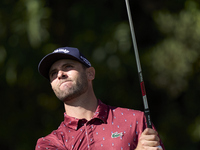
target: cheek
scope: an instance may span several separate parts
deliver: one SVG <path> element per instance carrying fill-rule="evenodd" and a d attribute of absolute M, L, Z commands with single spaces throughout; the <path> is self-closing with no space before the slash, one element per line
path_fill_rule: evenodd
<path fill-rule="evenodd" d="M 51 86 L 53 90 L 57 87 L 56 85 L 56 81 L 54 79 L 51 83 Z"/>
<path fill-rule="evenodd" d="M 68 76 L 69 80 L 76 81 L 79 75 L 78 72 L 72 71 L 74 72 L 69 72 Z"/>
<path fill-rule="evenodd" d="M 67 75 L 69 79 L 71 79 L 75 77 L 76 76 L 76 72 L 73 70 L 69 71 L 68 71 Z"/>

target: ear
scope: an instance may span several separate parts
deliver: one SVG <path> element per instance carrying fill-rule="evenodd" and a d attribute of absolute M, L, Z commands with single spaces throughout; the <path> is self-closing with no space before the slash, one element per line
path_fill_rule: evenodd
<path fill-rule="evenodd" d="M 94 67 L 91 67 L 87 68 L 87 69 L 86 73 L 87 71 L 87 76 L 88 80 L 92 80 L 90 81 L 94 80 L 95 76 L 95 71 Z"/>

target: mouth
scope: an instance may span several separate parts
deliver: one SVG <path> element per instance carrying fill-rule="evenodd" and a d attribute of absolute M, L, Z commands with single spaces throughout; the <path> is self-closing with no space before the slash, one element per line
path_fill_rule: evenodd
<path fill-rule="evenodd" d="M 59 85 L 59 87 L 63 84 L 69 82 L 71 82 L 71 80 L 64 80 L 66 81 L 62 81 Z"/>

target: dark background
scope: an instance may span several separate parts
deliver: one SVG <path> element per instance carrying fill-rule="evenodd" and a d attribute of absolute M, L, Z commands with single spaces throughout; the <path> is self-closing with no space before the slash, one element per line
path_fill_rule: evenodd
<path fill-rule="evenodd" d="M 77 0 L 70 1 L 62 0 L 0 0 L 0 86 L 1 103 L 0 108 L 1 112 L 0 133 L 0 149 L 5 150 L 28 150 L 34 149 L 37 139 L 48 134 L 53 130 L 57 128 L 63 119 L 64 108 L 62 103 L 55 97 L 47 80 L 40 76 L 37 70 L 37 65 L 43 56 L 57 48 L 63 46 L 77 47 L 87 56 L 96 70 L 96 78 L 94 81 L 94 89 L 97 97 L 107 104 L 141 110 L 143 110 L 143 104 L 140 89 L 134 52 L 131 39 L 125 2 L 120 0 L 99 0 L 101 1 Z M 200 83 L 200 13 L 199 0 L 130 0 L 130 4 L 143 73 L 152 120 L 156 127 L 164 143 L 167 150 L 196 150 L 200 149 L 200 109 L 199 111 Z"/>

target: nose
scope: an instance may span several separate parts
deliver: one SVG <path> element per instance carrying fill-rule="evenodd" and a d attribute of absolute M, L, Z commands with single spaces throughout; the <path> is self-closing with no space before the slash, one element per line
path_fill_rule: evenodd
<path fill-rule="evenodd" d="M 67 76 L 65 72 L 61 70 L 59 70 L 58 75 L 57 75 L 59 79 L 66 78 Z"/>

